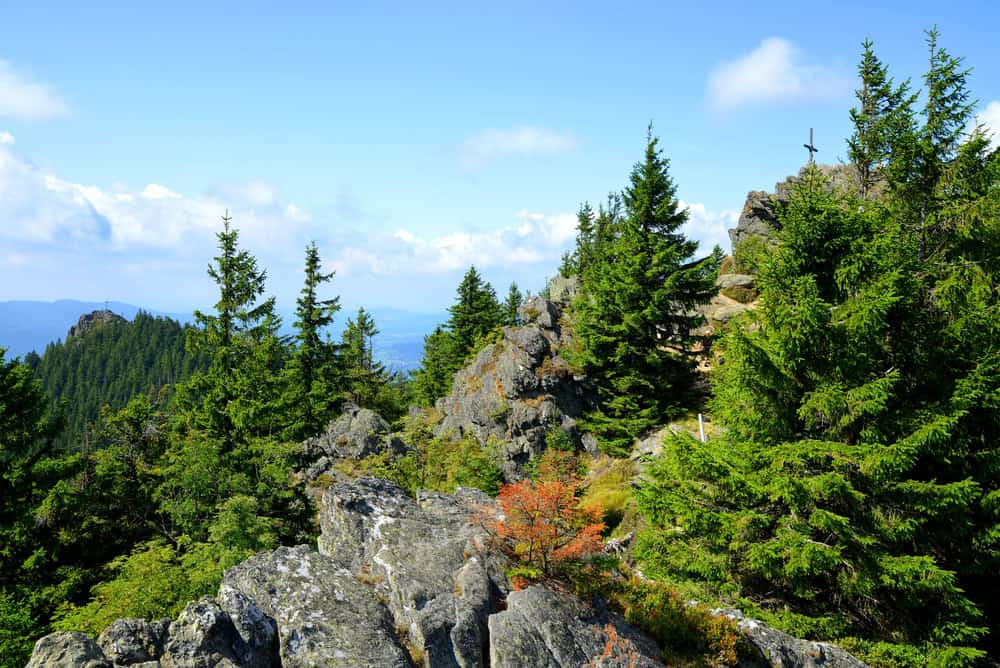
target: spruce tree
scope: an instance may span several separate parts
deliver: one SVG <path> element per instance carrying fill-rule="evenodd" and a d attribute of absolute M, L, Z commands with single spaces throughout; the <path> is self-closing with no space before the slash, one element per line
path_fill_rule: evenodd
<path fill-rule="evenodd" d="M 650 127 L 643 161 L 636 164 L 621 199 L 609 197 L 609 204 L 584 231 L 590 238 L 581 240 L 581 248 L 586 249 L 582 292 L 576 305 L 578 335 L 583 348 L 578 360 L 598 386 L 599 408 L 587 418 L 588 426 L 599 434 L 606 450 L 623 453 L 632 439 L 682 409 L 683 397 L 691 388 L 695 377 L 690 347 L 701 318 L 694 309 L 714 294 L 714 278 L 722 255 L 718 249 L 703 259 L 694 259 L 698 243 L 687 239 L 679 229 L 687 220 L 687 211 L 679 206 L 674 185 Z M 589 220 L 586 208 L 581 214 Z"/>
<path fill-rule="evenodd" d="M 462 279 L 457 290 L 456 301 L 449 309 L 450 318 L 448 322 L 448 328 L 454 338 L 456 354 L 460 354 L 463 358 L 473 351 L 481 338 L 499 326 L 502 320 L 501 308 L 494 290 L 490 284 L 483 279 L 474 266 L 471 266 Z"/>
<path fill-rule="evenodd" d="M 505 323 L 504 307 L 498 301 L 493 287 L 483 279 L 473 265 L 463 277 L 457 290 L 455 303 L 449 309 L 450 316 L 448 322 L 425 337 L 424 355 L 421 366 L 414 376 L 414 390 L 417 398 L 425 405 L 430 405 L 450 391 L 453 376 L 484 341 L 487 335 Z M 509 293 L 508 300 L 513 298 Z"/>
<path fill-rule="evenodd" d="M 909 80 L 895 87 L 887 68 L 874 53 L 874 43 L 870 40 L 865 40 L 862 45 L 863 53 L 858 68 L 859 86 L 855 94 L 859 105 L 849 110 L 854 130 L 848 141 L 848 156 L 856 171 L 859 191 L 864 200 L 872 196 L 876 187 L 885 178 L 892 147 L 898 143 L 899 135 L 907 131 L 912 112 L 911 108 L 917 96 L 909 94 Z"/>
<path fill-rule="evenodd" d="M 296 303 L 295 337 L 296 347 L 285 371 L 286 387 L 285 403 L 290 423 L 284 432 L 292 441 L 317 434 L 323 429 L 335 405 L 333 398 L 336 392 L 336 350 L 334 344 L 324 337 L 324 331 L 332 322 L 340 308 L 339 297 L 320 299 L 317 288 L 333 278 L 335 272 L 323 273 L 318 249 L 313 241 L 306 249 L 304 284 Z"/>
<path fill-rule="evenodd" d="M 421 405 L 430 406 L 439 398 L 446 395 L 451 389 L 452 377 L 455 371 L 454 360 L 458 357 L 454 350 L 455 345 L 452 334 L 439 324 L 433 332 L 424 337 L 424 350 L 421 365 L 414 375 L 414 391 L 416 398 Z"/>
<path fill-rule="evenodd" d="M 377 409 L 377 398 L 381 389 L 388 381 L 388 375 L 384 366 L 374 358 L 374 337 L 380 333 L 371 315 L 362 306 L 353 319 L 348 319 L 340 344 L 340 359 L 345 397 L 362 407 Z"/>
<path fill-rule="evenodd" d="M 76 470 L 77 457 L 54 453 L 53 441 L 61 426 L 59 418 L 50 413 L 41 387 L 29 368 L 17 359 L 4 360 L 5 350 L 0 347 L 0 666 L 23 666 L 31 652 L 33 640 L 45 630 L 48 617 L 59 602 L 58 594 L 50 588 L 53 582 L 62 586 L 62 592 L 74 592 L 74 579 L 77 574 L 66 568 L 57 570 L 58 534 L 48 530 L 38 512 L 46 497 L 63 477 L 69 478 Z"/>
<path fill-rule="evenodd" d="M 240 438 L 253 433 L 270 433 L 278 427 L 275 412 L 278 388 L 277 375 L 283 362 L 284 346 L 277 333 L 280 326 L 273 297 L 261 300 L 266 288 L 266 271 L 258 268 L 256 258 L 238 245 L 239 235 L 227 213 L 223 217 L 223 230 L 217 234 L 219 251 L 207 272 L 218 286 L 219 295 L 214 314 L 194 311 L 197 328 L 188 331 L 188 347 L 195 352 L 203 352 L 211 357 L 210 370 L 191 379 L 186 388 L 185 400 L 197 402 L 197 406 L 191 414 L 196 426 L 211 437 L 221 439 L 224 450 L 231 450 Z"/>
<path fill-rule="evenodd" d="M 524 295 L 519 289 L 516 283 L 512 282 L 501 308 L 502 314 L 501 319 L 503 324 L 509 326 L 516 326 L 521 324 L 518 314 L 518 310 L 524 302 Z"/>

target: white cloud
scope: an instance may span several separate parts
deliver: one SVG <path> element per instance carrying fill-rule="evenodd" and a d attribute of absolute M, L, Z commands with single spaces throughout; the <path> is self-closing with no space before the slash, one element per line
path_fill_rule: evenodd
<path fill-rule="evenodd" d="M 284 214 L 288 220 L 296 222 L 310 222 L 312 219 L 312 215 L 293 204 L 290 203 L 285 207 Z"/>
<path fill-rule="evenodd" d="M 25 75 L 15 70 L 12 64 L 5 60 L 0 59 L 0 117 L 6 116 L 22 120 L 45 120 L 64 116 L 68 114 L 68 108 L 59 96 L 48 85 L 35 82 Z"/>
<path fill-rule="evenodd" d="M 849 77 L 835 67 L 802 63 L 799 49 L 785 39 L 773 37 L 764 40 L 753 50 L 735 59 L 722 63 L 710 75 L 707 87 L 707 102 L 711 108 L 722 111 L 750 104 L 835 96 L 849 90 Z"/>
<path fill-rule="evenodd" d="M 157 184 L 148 184 L 142 192 L 141 194 L 144 198 L 153 200 L 166 199 L 180 199 L 181 195 L 172 191 L 164 186 Z"/>
<path fill-rule="evenodd" d="M 500 229 L 480 231 L 462 231 L 434 236 L 425 236 L 414 230 L 400 228 L 391 234 L 368 237 L 361 244 L 345 248 L 331 263 L 340 275 L 355 275 L 367 273 L 383 276 L 402 274 L 444 274 L 463 270 L 473 264 L 482 269 L 506 269 L 540 265 L 552 272 L 557 266 L 563 253 L 572 247 L 576 235 L 577 215 L 569 213 L 543 214 L 521 210 L 515 214 L 511 224 Z M 712 211 L 700 203 L 687 203 L 682 201 L 680 206 L 689 208 L 689 221 L 681 228 L 684 234 L 700 243 L 699 254 L 708 254 L 716 244 L 728 251 L 729 244 L 728 229 L 735 226 L 740 213 L 734 210 Z"/>
<path fill-rule="evenodd" d="M 984 109 L 976 115 L 976 122 L 984 126 L 985 131 L 991 138 L 991 146 L 995 149 L 1000 147 L 1000 101 L 995 100 L 988 103 Z"/>
<path fill-rule="evenodd" d="M 312 219 L 309 214 L 292 204 L 268 197 L 269 205 L 261 204 L 260 189 L 255 183 L 247 191 L 257 194 L 256 205 L 249 205 L 244 201 L 228 201 L 217 196 L 188 197 L 161 184 L 151 183 L 139 191 L 109 190 L 71 182 L 41 169 L 24 159 L 9 145 L 0 145 L 0 238 L 15 241 L 57 245 L 68 240 L 104 251 L 123 252 L 159 251 L 182 254 L 204 253 L 202 243 L 214 245 L 214 233 L 218 231 L 220 216 L 229 207 L 245 242 L 274 251 L 286 251 L 291 256 L 299 256 L 309 233 L 301 226 Z"/>
<path fill-rule="evenodd" d="M 3 130 L 0 134 L 0 145 L 14 145 L 16 142 L 15 137 L 10 133 Z"/>
<path fill-rule="evenodd" d="M 569 152 L 576 148 L 578 142 L 571 134 L 541 127 L 520 126 L 507 129 L 488 129 L 464 140 L 461 157 L 463 164 L 470 167 L 480 166 L 496 160 L 514 156 L 527 157 L 553 156 Z"/>
<path fill-rule="evenodd" d="M 473 264 L 481 268 L 509 268 L 526 265 L 545 264 L 552 268 L 556 266 L 563 251 L 569 247 L 575 237 L 576 216 L 568 213 L 546 215 L 523 210 L 516 213 L 511 225 L 498 229 L 478 232 L 462 231 L 436 236 L 425 237 L 411 230 L 399 229 L 389 235 L 381 235 L 368 238 L 364 247 L 350 247 L 343 250 L 332 263 L 338 272 L 349 275 L 365 272 L 381 275 L 406 274 L 439 274 L 462 270 Z"/>

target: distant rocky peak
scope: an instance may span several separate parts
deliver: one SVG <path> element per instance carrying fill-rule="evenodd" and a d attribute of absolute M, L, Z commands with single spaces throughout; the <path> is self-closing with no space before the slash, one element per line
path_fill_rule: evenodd
<path fill-rule="evenodd" d="M 127 322 L 125 318 L 107 309 L 100 309 L 87 314 L 81 315 L 76 325 L 72 326 L 69 330 L 67 335 L 67 339 L 84 335 L 102 326 L 115 322 Z"/>

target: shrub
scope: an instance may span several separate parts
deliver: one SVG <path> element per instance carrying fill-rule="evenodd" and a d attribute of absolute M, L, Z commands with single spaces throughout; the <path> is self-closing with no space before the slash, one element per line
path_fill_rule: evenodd
<path fill-rule="evenodd" d="M 494 539 L 502 550 L 525 565 L 538 570 L 542 576 L 553 576 L 560 573 L 564 564 L 584 560 L 600 552 L 603 524 L 599 521 L 600 513 L 596 509 L 580 507 L 576 494 L 579 482 L 574 479 L 567 481 L 551 479 L 535 481 L 527 480 L 502 486 L 498 496 L 499 513 L 496 509 L 483 509 L 474 518 Z"/>
<path fill-rule="evenodd" d="M 743 637 L 734 623 L 727 618 L 712 614 L 706 606 L 687 602 L 675 588 L 665 583 L 633 578 L 612 595 L 612 601 L 622 612 L 628 622 L 641 628 L 653 637 L 664 651 L 665 658 L 672 662 L 686 657 L 709 655 L 714 665 L 737 665 L 740 656 L 745 650 Z"/>

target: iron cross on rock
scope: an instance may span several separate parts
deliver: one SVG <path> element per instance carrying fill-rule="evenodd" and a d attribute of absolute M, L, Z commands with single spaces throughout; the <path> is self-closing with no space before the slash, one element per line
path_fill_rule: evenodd
<path fill-rule="evenodd" d="M 808 161 L 811 165 L 814 161 L 813 155 L 819 150 L 814 146 L 813 135 L 813 128 L 810 128 L 809 139 L 809 143 L 802 145 L 807 149 L 809 153 L 809 159 Z"/>

